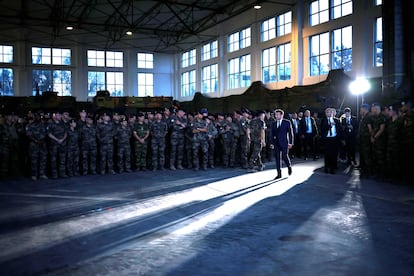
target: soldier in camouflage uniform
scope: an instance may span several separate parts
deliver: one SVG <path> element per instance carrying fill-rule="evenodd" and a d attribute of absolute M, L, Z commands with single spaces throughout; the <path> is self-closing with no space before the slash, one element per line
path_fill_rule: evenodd
<path fill-rule="evenodd" d="M 17 131 L 15 117 L 14 115 L 7 115 L 5 119 L 5 123 L 1 124 L 0 125 L 0 178 L 5 178 L 6 176 L 17 175 L 18 159 L 18 147 L 19 137 Z"/>
<path fill-rule="evenodd" d="M 193 146 L 193 137 L 194 135 L 192 131 L 192 127 L 191 127 L 194 121 L 194 118 L 192 114 L 188 113 L 187 116 L 187 126 L 184 131 L 185 131 L 185 144 L 186 160 L 187 168 L 191 169 L 193 164 L 193 154 L 192 150 Z"/>
<path fill-rule="evenodd" d="M 223 157 L 224 155 L 223 141 L 221 133 L 223 128 L 226 124 L 226 122 L 224 114 L 218 112 L 217 116 L 217 120 L 215 120 L 215 126 L 217 130 L 217 135 L 215 139 L 215 161 L 216 165 L 224 165 Z M 227 161 L 227 166 L 228 164 L 228 159 Z"/>
<path fill-rule="evenodd" d="M 232 118 L 231 116 L 227 116 L 225 121 L 221 122 L 220 125 L 219 129 L 220 135 L 222 141 L 223 149 L 223 154 L 222 159 L 223 161 L 223 165 L 225 168 L 234 166 L 234 153 L 235 147 L 233 147 L 234 143 L 234 128 L 231 126 L 233 125 Z"/>
<path fill-rule="evenodd" d="M 232 147 L 234 152 L 233 155 L 235 157 L 231 157 L 230 161 L 233 165 L 233 166 L 241 164 L 240 163 L 240 152 L 239 148 L 240 144 L 240 124 L 239 122 L 242 115 L 241 111 L 236 110 L 233 114 L 233 118 L 232 118 L 234 133 L 233 131 L 234 138 Z"/>
<path fill-rule="evenodd" d="M 47 130 L 45 122 L 43 122 L 40 114 L 36 113 L 34 116 L 33 121 L 29 123 L 26 127 L 26 134 L 29 139 L 29 153 L 31 165 L 31 174 L 32 180 L 43 179 L 49 179 L 46 175 L 47 148 L 46 142 L 47 138 Z"/>
<path fill-rule="evenodd" d="M 400 139 L 402 132 L 402 121 L 399 117 L 398 112 L 398 108 L 396 105 L 392 105 L 385 108 L 386 116 L 387 116 L 386 129 L 385 131 L 386 135 L 386 177 L 395 179 L 400 178 L 401 174 L 401 166 L 399 153 L 400 153 L 399 139 Z"/>
<path fill-rule="evenodd" d="M 66 161 L 68 176 L 70 177 L 75 176 L 79 176 L 79 171 L 80 149 L 79 144 L 80 140 L 79 139 L 80 135 L 76 120 L 72 119 L 68 120 L 69 126 L 67 133 L 67 163 Z"/>
<path fill-rule="evenodd" d="M 138 113 L 138 120 L 134 126 L 133 133 L 134 144 L 135 156 L 135 161 L 136 171 L 141 170 L 146 171 L 147 153 L 148 141 L 150 133 L 149 132 L 149 128 L 148 124 L 144 122 L 145 117 L 143 113 Z"/>
<path fill-rule="evenodd" d="M 400 153 L 400 157 L 402 161 L 401 164 L 401 171 L 402 171 L 401 175 L 403 181 L 412 184 L 412 162 L 406 160 L 412 160 L 414 153 L 414 113 L 412 109 L 412 101 L 406 101 L 402 103 L 402 109 L 401 107 L 402 114 L 401 118 L 402 122 L 402 134 L 400 138 L 400 145 L 401 149 Z"/>
<path fill-rule="evenodd" d="M 170 143 L 171 147 L 170 158 L 170 169 L 172 170 L 179 169 L 183 169 L 182 164 L 184 151 L 185 135 L 185 130 L 187 126 L 187 120 L 185 116 L 185 112 L 183 110 L 179 109 L 176 114 L 172 116 L 170 120 L 171 132 Z"/>
<path fill-rule="evenodd" d="M 209 164 L 210 168 L 214 168 L 215 150 L 215 140 L 218 135 L 218 131 L 215 125 L 213 120 L 214 118 L 208 119 L 210 118 L 206 118 L 207 126 L 208 147 L 208 166 Z"/>
<path fill-rule="evenodd" d="M 192 147 L 193 155 L 193 164 L 194 170 L 199 170 L 200 166 L 199 162 L 200 158 L 199 153 L 200 147 L 201 149 L 202 167 L 203 171 L 207 169 L 208 154 L 208 139 L 207 134 L 208 128 L 207 123 L 202 114 L 204 110 L 196 114 L 194 121 L 191 126 L 192 131 L 194 136 L 193 137 L 193 149 Z"/>
<path fill-rule="evenodd" d="M 59 177 L 67 177 L 66 172 L 66 159 L 67 147 L 66 142 L 67 134 L 67 130 L 63 122 L 61 113 L 58 112 L 53 115 L 52 122 L 48 126 L 48 136 L 50 140 L 49 146 L 50 162 L 51 173 L 51 177 L 55 179 Z"/>
<path fill-rule="evenodd" d="M 155 116 L 155 120 L 150 126 L 151 141 L 152 157 L 152 161 L 153 171 L 155 171 L 160 167 L 164 171 L 165 159 L 166 137 L 168 131 L 168 127 L 166 121 L 162 119 L 162 115 L 158 112 Z"/>
<path fill-rule="evenodd" d="M 114 153 L 114 126 L 108 114 L 105 113 L 102 117 L 102 122 L 97 124 L 97 137 L 99 145 L 100 165 L 100 174 L 105 174 L 107 168 L 109 174 L 115 174 L 113 163 Z"/>
<path fill-rule="evenodd" d="M 82 171 L 83 175 L 87 175 L 88 171 L 94 175 L 96 174 L 97 164 L 96 165 L 98 149 L 97 148 L 97 132 L 96 127 L 93 123 L 93 116 L 87 116 L 85 120 L 85 124 L 80 128 L 80 138 L 81 143 L 80 145 L 82 162 L 82 166 L 83 170 Z"/>
<path fill-rule="evenodd" d="M 265 139 L 266 145 L 263 149 L 262 154 L 263 152 L 262 160 L 263 162 L 265 158 L 268 161 L 272 161 L 273 153 L 274 155 L 273 151 L 270 146 L 271 134 L 271 128 L 273 123 L 276 122 L 275 118 L 274 111 L 266 111 L 265 116 L 265 126 L 266 124 Z"/>
<path fill-rule="evenodd" d="M 242 114 L 239 121 L 238 120 L 239 125 L 240 135 L 240 144 L 241 150 L 240 154 L 241 164 L 243 168 L 247 169 L 248 167 L 248 155 L 250 151 L 250 142 L 251 144 L 250 138 L 247 134 L 247 130 L 249 127 L 249 119 L 250 113 L 247 109 L 243 109 Z"/>
<path fill-rule="evenodd" d="M 372 166 L 371 162 L 372 150 L 371 140 L 370 140 L 372 128 L 371 125 L 371 117 L 369 113 L 370 108 L 368 104 L 363 104 L 360 108 L 360 116 L 361 116 L 358 129 L 358 141 L 360 157 L 359 167 L 362 171 L 362 173 L 368 176 L 372 174 Z"/>
<path fill-rule="evenodd" d="M 386 135 L 385 133 L 386 119 L 385 115 L 381 111 L 381 107 L 377 102 L 372 105 L 371 111 L 372 123 L 371 121 L 372 130 L 371 134 L 372 152 L 373 150 L 372 162 L 374 174 L 379 177 L 384 178 L 386 155 Z"/>
<path fill-rule="evenodd" d="M 264 169 L 264 166 L 262 162 L 261 155 L 262 148 L 265 146 L 265 132 L 266 126 L 264 121 L 265 115 L 264 111 L 259 111 L 254 119 L 250 121 L 249 127 L 247 131 L 247 135 L 252 143 L 252 151 L 249 162 L 249 168 L 252 172 L 256 165 L 260 171 Z"/>
<path fill-rule="evenodd" d="M 120 119 L 120 126 L 116 128 L 115 139 L 117 143 L 116 147 L 117 151 L 117 158 L 119 173 L 126 172 L 131 172 L 131 148 L 130 139 L 132 134 L 132 130 L 128 124 L 128 120 L 125 118 Z"/>

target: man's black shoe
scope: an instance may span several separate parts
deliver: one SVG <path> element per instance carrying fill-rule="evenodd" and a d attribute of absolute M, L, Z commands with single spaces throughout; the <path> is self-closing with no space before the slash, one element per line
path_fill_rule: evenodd
<path fill-rule="evenodd" d="M 281 177 L 281 175 L 277 175 L 274 179 L 275 180 L 282 178 Z"/>
<path fill-rule="evenodd" d="M 292 168 L 290 167 L 288 167 L 288 175 L 291 175 L 292 173 Z"/>

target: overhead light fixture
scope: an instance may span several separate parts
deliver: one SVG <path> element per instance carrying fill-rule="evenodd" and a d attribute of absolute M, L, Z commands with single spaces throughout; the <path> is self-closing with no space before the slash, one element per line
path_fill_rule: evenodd
<path fill-rule="evenodd" d="M 73 26 L 66 26 L 66 30 L 69 30 L 70 31 L 74 29 Z"/>
<path fill-rule="evenodd" d="M 131 36 L 132 36 L 133 32 L 132 34 L 132 31 L 126 31 L 126 35 Z"/>
<path fill-rule="evenodd" d="M 254 9 L 258 10 L 262 8 L 261 4 L 258 2 L 256 2 L 253 7 Z"/>

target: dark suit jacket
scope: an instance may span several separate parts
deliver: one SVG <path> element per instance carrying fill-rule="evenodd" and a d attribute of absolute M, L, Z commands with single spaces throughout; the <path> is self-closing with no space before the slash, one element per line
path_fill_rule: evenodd
<path fill-rule="evenodd" d="M 320 136 L 321 134 L 321 139 L 323 140 L 327 137 L 328 133 L 331 128 L 331 126 L 328 122 L 328 120 L 325 116 L 321 121 L 321 131 Z M 343 129 L 339 119 L 335 117 L 334 116 L 334 120 L 337 134 L 336 139 L 339 140 L 343 139 Z"/>
<path fill-rule="evenodd" d="M 272 123 L 271 138 L 271 144 L 273 144 L 276 148 L 276 146 L 281 147 L 288 147 L 288 144 L 292 144 L 294 143 L 293 132 L 292 126 L 290 121 L 286 119 L 281 119 L 281 124 L 279 128 L 277 128 L 277 121 Z"/>
<path fill-rule="evenodd" d="M 299 128 L 299 135 L 305 135 L 307 131 L 306 119 L 305 115 L 300 121 Z M 317 125 L 315 119 L 312 117 L 310 117 L 311 121 L 312 129 L 312 136 L 316 136 L 319 135 Z"/>
<path fill-rule="evenodd" d="M 351 116 L 350 122 L 349 126 L 346 121 L 346 117 L 341 117 L 341 124 L 342 126 L 344 139 L 352 139 L 352 140 L 356 139 L 356 137 L 358 130 L 358 121 L 356 117 L 355 116 Z"/>

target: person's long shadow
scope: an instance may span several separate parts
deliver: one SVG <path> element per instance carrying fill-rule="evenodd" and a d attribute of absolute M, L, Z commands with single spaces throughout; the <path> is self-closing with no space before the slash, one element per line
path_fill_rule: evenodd
<path fill-rule="evenodd" d="M 226 171 L 222 171 L 216 170 L 214 176 L 207 176 L 203 174 L 191 173 L 190 174 L 186 171 L 176 173 L 172 176 L 165 173 L 159 173 L 155 175 L 151 173 L 143 174 L 129 174 L 110 176 L 97 176 L 81 177 L 71 181 L 70 179 L 64 179 L 57 181 L 52 180 L 39 187 L 39 185 L 29 188 L 23 185 L 27 183 L 22 182 L 21 187 L 15 186 L 12 194 L 17 197 L 21 194 L 24 198 L 25 191 L 35 198 L 40 194 L 36 203 L 37 206 L 42 198 L 47 204 L 47 211 L 43 208 L 37 210 L 36 206 L 32 208 L 25 208 L 26 212 L 18 212 L 14 215 L 6 214 L 0 216 L 0 234 L 9 233 L 16 230 L 20 230 L 34 226 L 59 221 L 93 213 L 97 210 L 103 210 L 107 208 L 115 208 L 135 204 L 141 200 L 148 199 L 158 196 L 182 191 L 191 189 L 205 185 L 213 181 L 219 181 L 230 177 L 244 174 L 245 172 L 240 170 Z M 62 197 L 55 192 L 50 192 L 50 190 L 63 188 L 81 191 L 79 197 Z M 7 204 L 7 209 L 13 207 L 13 201 L 8 202 L 2 201 Z M 114 186 L 116 185 L 118 196 L 114 195 Z M 22 208 L 17 205 L 13 208 Z M 94 190 L 94 187 L 100 187 Z"/>
<path fill-rule="evenodd" d="M 128 220 L 107 229 L 97 231 L 92 233 L 82 234 L 60 242 L 51 246 L 36 249 L 35 251 L 0 263 L 0 272 L 5 275 L 40 274 L 56 270 L 65 266 L 72 265 L 133 241 L 151 238 L 151 234 L 157 237 L 162 233 L 164 229 L 170 229 L 179 224 L 217 208 L 227 201 L 264 188 L 277 182 L 272 180 L 248 186 L 226 194 L 203 201 L 196 201 L 147 216 Z"/>
<path fill-rule="evenodd" d="M 332 176 L 324 174 L 318 170 L 306 182 L 296 186 L 281 195 L 263 199 L 235 217 L 225 225 L 197 242 L 198 253 L 171 271 L 167 275 L 187 275 L 191 272 L 197 275 L 210 275 L 212 271 L 219 275 L 391 275 L 392 270 L 399 264 L 396 253 L 391 261 L 382 262 L 387 255 L 386 251 L 393 250 L 391 245 L 381 249 L 382 257 L 377 259 L 376 252 L 381 246 L 374 238 L 387 233 L 386 229 L 377 229 L 383 226 L 377 222 L 370 225 L 369 213 L 374 210 L 379 217 L 384 208 L 372 203 L 363 202 L 355 193 L 355 176 L 343 175 Z M 400 272 L 413 271 L 413 237 L 403 248 L 405 252 L 412 254 L 405 257 L 412 263 L 396 270 Z M 410 226 L 404 231 L 405 237 L 409 237 L 408 233 L 413 233 L 414 227 L 409 222 L 404 226 Z M 412 207 L 409 213 L 412 219 L 413 212 Z M 366 238 L 372 234 L 372 238 Z"/>

